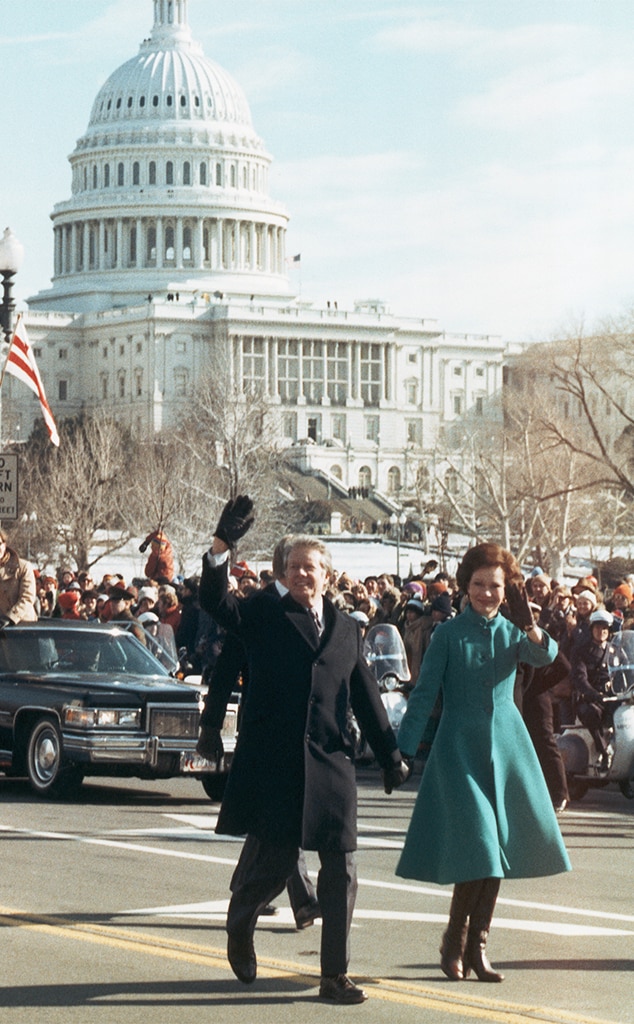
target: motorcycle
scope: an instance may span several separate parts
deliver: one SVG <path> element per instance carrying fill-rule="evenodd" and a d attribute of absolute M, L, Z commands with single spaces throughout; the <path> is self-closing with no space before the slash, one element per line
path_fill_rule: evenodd
<path fill-rule="evenodd" d="M 614 635 L 608 644 L 607 661 L 609 680 L 603 702 L 611 711 L 612 724 L 604 729 L 604 736 L 607 742 L 607 766 L 602 763 L 588 729 L 579 724 L 565 725 L 556 740 L 564 762 L 571 799 L 581 799 L 591 787 L 602 787 L 616 781 L 624 797 L 634 799 L 634 631 L 628 630 Z"/>
<path fill-rule="evenodd" d="M 365 636 L 363 650 L 364 656 L 371 671 L 375 677 L 390 724 L 396 735 L 407 706 L 407 699 L 413 686 L 407 660 L 406 653 L 402 638 L 396 626 L 392 624 L 379 624 L 370 628 Z"/>

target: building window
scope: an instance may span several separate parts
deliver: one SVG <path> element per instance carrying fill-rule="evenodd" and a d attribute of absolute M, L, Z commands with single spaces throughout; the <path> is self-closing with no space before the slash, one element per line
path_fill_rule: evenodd
<path fill-rule="evenodd" d="M 42 357 L 42 348 L 38 346 L 34 346 L 32 350 L 33 352 L 34 357 L 38 359 Z"/>
<path fill-rule="evenodd" d="M 372 473 L 370 467 L 366 466 L 360 468 L 358 475 L 358 486 L 363 490 L 369 490 L 372 486 Z"/>
<path fill-rule="evenodd" d="M 283 414 L 282 421 L 282 433 L 284 438 L 291 441 L 297 441 L 297 436 L 298 424 L 297 413 L 293 412 L 288 412 Z"/>
<path fill-rule="evenodd" d="M 150 161 L 149 166 L 149 173 L 148 180 L 150 185 L 156 185 L 156 161 Z"/>
<path fill-rule="evenodd" d="M 108 378 L 108 374 L 101 374 L 101 395 L 102 399 L 106 399 L 109 397 Z"/>
<path fill-rule="evenodd" d="M 484 398 L 481 396 L 477 396 L 475 399 L 475 412 L 477 416 L 483 416 L 484 410 Z"/>
<path fill-rule="evenodd" d="M 174 372 L 174 393 L 176 397 L 184 397 L 187 395 L 188 377 L 187 372 L 183 370 Z"/>
<path fill-rule="evenodd" d="M 263 337 L 245 337 L 242 341 L 243 363 L 243 387 L 245 391 L 253 389 L 256 385 L 261 386 L 265 379 L 265 345 Z"/>
<path fill-rule="evenodd" d="M 453 411 L 454 415 L 458 416 L 462 414 L 462 395 L 453 395 Z"/>
<path fill-rule="evenodd" d="M 135 391 L 137 397 L 141 397 L 143 393 L 143 388 L 142 384 L 143 380 L 143 374 L 141 370 L 135 370 Z"/>
<path fill-rule="evenodd" d="M 278 395 L 284 401 L 295 401 L 299 394 L 299 365 L 298 344 L 297 340 L 278 339 Z"/>
<path fill-rule="evenodd" d="M 346 414 L 332 414 L 331 419 L 331 435 L 333 439 L 338 440 L 345 444 L 346 438 Z"/>
<path fill-rule="evenodd" d="M 401 471 L 396 465 L 389 468 L 387 476 L 387 485 L 388 493 L 393 494 L 397 494 L 401 489 Z"/>
<path fill-rule="evenodd" d="M 365 405 L 378 405 L 380 399 L 381 385 L 381 353 L 380 346 L 376 344 L 362 343 L 360 349 L 361 393 L 361 397 Z"/>
<path fill-rule="evenodd" d="M 463 371 L 462 366 L 456 365 L 454 365 L 453 370 L 454 377 L 455 376 L 462 376 Z"/>
<path fill-rule="evenodd" d="M 479 365 L 476 369 L 476 376 L 480 377 L 484 377 L 485 372 L 484 367 L 480 366 Z"/>
<path fill-rule="evenodd" d="M 222 167 L 222 163 L 216 163 L 216 185 L 221 187 L 223 182 Z"/>
<path fill-rule="evenodd" d="M 124 371 L 119 374 L 118 379 L 118 398 L 124 398 L 126 393 L 126 386 L 125 373 Z"/>
<path fill-rule="evenodd" d="M 446 471 L 444 480 L 445 486 L 448 492 L 453 495 L 457 495 L 459 492 L 459 480 L 457 472 L 452 467 Z"/>
<path fill-rule="evenodd" d="M 140 165 L 138 161 L 133 162 L 133 168 L 132 181 L 133 185 L 140 185 Z"/>
<path fill-rule="evenodd" d="M 165 180 L 167 185 L 174 185 L 174 178 L 173 161 L 167 161 L 166 164 Z"/>
<path fill-rule="evenodd" d="M 408 419 L 410 420 L 406 420 L 406 443 L 415 445 L 420 447 L 422 444 L 422 421 L 420 420 Z"/>
<path fill-rule="evenodd" d="M 364 431 L 366 440 L 378 443 L 380 434 L 380 420 L 379 416 L 366 416 L 364 419 Z"/>
<path fill-rule="evenodd" d="M 200 183 L 203 187 L 207 185 L 207 166 L 204 162 L 200 164 L 199 175 Z"/>
<path fill-rule="evenodd" d="M 104 187 L 110 187 L 110 165 L 106 164 L 104 168 Z"/>
<path fill-rule="evenodd" d="M 339 481 L 342 481 L 343 477 L 343 474 L 341 466 L 337 464 L 333 464 L 330 469 L 330 474 L 334 477 Z"/>
<path fill-rule="evenodd" d="M 117 169 L 117 182 L 118 186 L 124 186 L 124 166 L 123 162 L 119 162 Z"/>
<path fill-rule="evenodd" d="M 192 261 L 192 231 L 191 227 L 187 226 L 183 228 L 183 261 Z"/>
<path fill-rule="evenodd" d="M 411 379 L 405 383 L 406 391 L 406 400 L 407 404 L 414 405 L 418 404 L 418 381 Z"/>
<path fill-rule="evenodd" d="M 343 342 L 327 342 L 327 393 L 331 403 L 338 405 L 345 404 L 348 393 L 348 346 Z"/>
<path fill-rule="evenodd" d="M 98 183 L 98 174 L 97 167 L 95 164 L 93 167 L 93 174 L 92 185 L 93 189 L 97 189 Z"/>
<path fill-rule="evenodd" d="M 148 265 L 153 265 L 156 260 L 156 229 L 154 226 L 150 226 L 147 231 L 147 239 L 146 258 Z"/>
<path fill-rule="evenodd" d="M 141 341 L 137 341 L 136 346 L 136 351 L 137 353 L 141 353 L 142 351 L 142 343 Z"/>
<path fill-rule="evenodd" d="M 165 229 L 165 249 L 164 256 L 167 261 L 173 261 L 175 257 L 175 234 L 173 226 L 168 225 Z"/>
<path fill-rule="evenodd" d="M 66 401 L 68 397 L 68 380 L 58 380 L 58 401 Z"/>
<path fill-rule="evenodd" d="M 62 360 L 66 360 L 68 356 L 68 350 L 65 348 L 60 348 L 58 351 L 58 358 Z"/>
<path fill-rule="evenodd" d="M 137 257 L 137 232 L 136 227 L 131 227 L 129 235 L 129 263 L 133 265 L 136 263 Z"/>
<path fill-rule="evenodd" d="M 310 416 L 307 421 L 307 437 L 317 443 L 320 443 L 321 439 L 321 416 Z"/>
<path fill-rule="evenodd" d="M 320 403 L 324 394 L 324 376 L 323 343 L 315 340 L 307 340 L 303 342 L 302 361 L 303 394 L 307 401 L 313 403 Z"/>
<path fill-rule="evenodd" d="M 183 165 L 183 185 L 191 185 L 191 165 L 189 161 L 185 161 Z"/>
<path fill-rule="evenodd" d="M 413 364 L 417 363 L 417 356 L 416 352 L 409 352 L 407 357 L 408 363 Z"/>

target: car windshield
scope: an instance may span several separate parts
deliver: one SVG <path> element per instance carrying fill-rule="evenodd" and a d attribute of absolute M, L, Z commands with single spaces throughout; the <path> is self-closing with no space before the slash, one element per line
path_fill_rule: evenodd
<path fill-rule="evenodd" d="M 131 634 L 124 632 L 106 632 L 59 629 L 18 629 L 4 630 L 0 635 L 0 672 L 47 674 L 61 672 L 96 673 L 136 675 L 168 676 L 169 672 Z"/>

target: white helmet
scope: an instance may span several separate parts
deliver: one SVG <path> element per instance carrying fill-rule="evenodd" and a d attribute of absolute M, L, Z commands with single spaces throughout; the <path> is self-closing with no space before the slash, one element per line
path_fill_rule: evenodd
<path fill-rule="evenodd" d="M 611 613 L 604 609 L 599 609 L 590 614 L 589 621 L 590 625 L 599 624 L 609 627 L 611 627 L 613 623 L 613 617 Z"/>

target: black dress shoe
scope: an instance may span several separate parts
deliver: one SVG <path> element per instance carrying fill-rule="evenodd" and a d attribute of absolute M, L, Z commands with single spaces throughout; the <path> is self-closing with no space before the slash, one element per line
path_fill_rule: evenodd
<path fill-rule="evenodd" d="M 273 904 L 269 903 L 260 910 L 259 914 L 265 916 L 276 916 L 278 913 L 278 908 Z"/>
<path fill-rule="evenodd" d="M 368 997 L 365 991 L 353 984 L 351 980 L 344 974 L 332 976 L 322 976 L 320 984 L 319 997 L 340 1004 L 357 1004 L 367 1000 Z"/>
<path fill-rule="evenodd" d="M 315 920 L 322 917 L 320 908 L 318 903 L 309 903 L 299 908 L 295 914 L 295 921 L 297 930 L 302 930 L 313 925 Z"/>
<path fill-rule="evenodd" d="M 228 935 L 227 956 L 232 969 L 237 978 L 245 984 L 250 984 L 255 981 L 257 973 L 257 961 L 252 936 L 238 937 Z"/>

